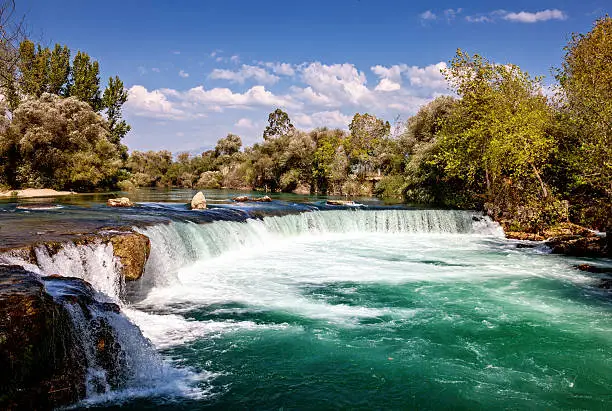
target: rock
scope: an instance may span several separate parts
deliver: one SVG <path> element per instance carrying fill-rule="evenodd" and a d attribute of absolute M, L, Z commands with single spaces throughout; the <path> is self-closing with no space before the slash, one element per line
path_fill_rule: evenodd
<path fill-rule="evenodd" d="M 119 197 L 121 198 L 109 199 L 107 201 L 107 205 L 111 207 L 132 207 L 135 205 L 126 197 Z"/>
<path fill-rule="evenodd" d="M 579 265 L 574 266 L 574 267 L 579 270 L 591 273 L 602 274 L 612 274 L 612 267 L 604 267 L 596 266 L 588 264 L 581 264 Z"/>
<path fill-rule="evenodd" d="M 194 196 L 191 201 L 191 209 L 193 210 L 197 210 L 206 209 L 207 206 L 206 201 L 204 194 L 201 191 L 194 195 Z"/>
<path fill-rule="evenodd" d="M 33 274 L 18 266 L 0 266 L 0 370 L 0 409 L 49 409 L 75 402 L 85 396 L 85 387 L 86 365 L 84 361 L 84 353 L 72 331 L 73 326 L 69 313 L 45 291 L 43 283 Z"/>
<path fill-rule="evenodd" d="M 344 206 L 353 206 L 357 205 L 354 201 L 350 200 L 327 200 L 327 205 Z"/>
<path fill-rule="evenodd" d="M 536 241 L 543 241 L 545 238 L 542 236 L 537 234 L 531 233 L 519 232 L 507 231 L 509 232 L 505 232 L 506 238 L 519 240 Z"/>
<path fill-rule="evenodd" d="M 257 202 L 270 202 L 273 200 L 268 196 L 264 196 L 262 197 L 255 197 L 250 201 Z"/>
<path fill-rule="evenodd" d="M 107 384 L 114 388 L 119 387 L 129 371 L 127 365 L 127 359 L 117 340 L 114 330 L 107 319 L 109 315 L 116 315 L 121 311 L 116 304 L 98 301 L 96 293 L 89 284 L 79 278 L 61 277 L 39 277 L 19 266 L 9 265 L 0 265 L 0 370 L 0 409 L 52 409 L 73 403 L 85 397 L 88 385 L 92 389 L 92 381 L 88 379 L 88 370 L 93 367 L 99 370 L 105 381 L 98 382 L 102 390 Z"/>
<path fill-rule="evenodd" d="M 269 196 L 257 197 L 253 197 L 253 198 L 246 196 L 237 196 L 232 199 L 233 201 L 238 202 L 271 202 L 272 200 Z"/>
<path fill-rule="evenodd" d="M 148 237 L 139 233 L 132 232 L 113 236 L 109 240 L 113 247 L 113 253 L 121 261 L 121 271 L 126 281 L 134 281 L 140 279 L 144 271 L 145 265 L 150 254 L 150 241 Z"/>
<path fill-rule="evenodd" d="M 576 235 L 564 235 L 548 239 L 545 244 L 552 249 L 552 252 L 556 254 L 563 254 L 571 256 L 584 257 L 600 257 L 602 258 L 607 256 L 606 237 L 602 237 L 589 233 L 590 235 L 586 236 Z"/>

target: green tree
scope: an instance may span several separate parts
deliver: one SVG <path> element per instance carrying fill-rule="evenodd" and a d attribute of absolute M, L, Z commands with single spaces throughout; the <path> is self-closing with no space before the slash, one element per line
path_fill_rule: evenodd
<path fill-rule="evenodd" d="M 472 56 L 459 50 L 445 74 L 448 81 L 461 98 L 440 131 L 442 138 L 438 160 L 442 162 L 449 177 L 462 179 L 475 194 L 481 194 L 487 203 L 488 210 L 494 214 L 505 214 L 528 225 L 539 219 L 532 217 L 544 211 L 551 200 L 549 188 L 543 178 L 543 171 L 556 146 L 548 132 L 552 119 L 552 112 L 542 91 L 541 79 L 531 77 L 516 66 L 491 63 L 479 55 Z M 547 220 L 558 218 L 553 210 Z M 521 201 L 529 203 L 529 207 L 518 206 Z M 531 223 L 522 217 L 531 218 Z"/>
<path fill-rule="evenodd" d="M 50 58 L 48 80 L 48 93 L 65 96 L 67 93 L 67 89 L 70 71 L 70 51 L 65 45 L 63 46 L 56 44 L 53 50 L 50 54 Z"/>
<path fill-rule="evenodd" d="M 240 136 L 230 133 L 224 138 L 219 139 L 215 147 L 215 155 L 218 157 L 222 155 L 232 156 L 235 153 L 239 152 L 242 146 L 242 142 Z"/>
<path fill-rule="evenodd" d="M 377 147 L 383 140 L 389 136 L 391 127 L 389 122 L 378 118 L 376 116 L 366 113 L 364 114 L 356 113 L 353 118 L 349 126 L 350 135 L 344 141 L 345 149 L 349 156 L 349 160 L 352 166 L 356 167 L 358 174 L 363 175 L 373 171 L 374 163 L 374 153 Z"/>
<path fill-rule="evenodd" d="M 607 16 L 596 21 L 591 31 L 585 34 L 574 34 L 565 48 L 566 52 L 562 65 L 556 76 L 562 88 L 561 108 L 568 120 L 567 124 L 574 127 L 574 134 L 568 147 L 566 154 L 575 171 L 575 189 L 589 194 L 581 201 L 596 203 L 599 210 L 599 226 L 607 225 L 608 231 L 612 225 L 612 18 Z"/>
<path fill-rule="evenodd" d="M 93 111 L 89 105 L 74 98 L 64 98 L 46 93 L 39 98 L 25 100 L 13 113 L 12 122 L 6 133 L 6 142 L 3 148 L 18 155 L 17 167 L 9 171 L 11 175 L 9 179 L 16 182 L 15 186 L 39 188 L 48 187 L 59 189 L 73 189 L 80 190 L 111 185 L 121 163 L 115 147 L 108 139 L 108 127 L 106 121 Z"/>
<path fill-rule="evenodd" d="M 274 112 L 270 113 L 268 117 L 268 125 L 265 129 L 263 135 L 264 140 L 266 140 L 288 134 L 289 133 L 294 130 L 294 125 L 292 124 L 288 114 L 279 108 L 277 108 Z"/>
<path fill-rule="evenodd" d="M 110 137 L 110 141 L 116 145 L 123 158 L 127 159 L 127 147 L 120 143 L 131 128 L 126 121 L 122 119 L 122 107 L 128 98 L 128 93 L 119 77 L 110 77 L 107 86 L 103 94 L 101 104 L 106 113 L 106 116 L 109 123 Z"/>
<path fill-rule="evenodd" d="M 71 73 L 71 80 L 68 89 L 68 95 L 76 98 L 87 103 L 97 112 L 102 108 L 100 93 L 99 65 L 97 61 L 91 61 L 90 56 L 86 53 L 79 51 L 74 58 Z"/>

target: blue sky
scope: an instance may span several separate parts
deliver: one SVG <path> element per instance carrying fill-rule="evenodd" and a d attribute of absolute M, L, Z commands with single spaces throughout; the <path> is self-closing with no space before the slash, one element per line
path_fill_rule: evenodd
<path fill-rule="evenodd" d="M 448 91 L 439 71 L 453 56 L 457 47 L 501 63 L 514 63 L 533 74 L 545 75 L 551 83 L 551 68 L 560 64 L 564 46 L 571 33 L 588 31 L 596 18 L 612 11 L 609 1 L 522 1 L 504 2 L 482 1 L 439 1 L 421 2 L 379 0 L 241 1 L 160 1 L 107 0 L 103 2 L 75 1 L 54 2 L 18 0 L 18 11 L 25 15 L 33 39 L 51 45 L 57 42 L 88 53 L 100 62 L 103 79 L 118 73 L 131 94 L 124 113 L 132 129 L 124 142 L 132 149 L 144 150 L 199 151 L 213 147 L 216 141 L 230 132 L 240 135 L 246 145 L 259 141 L 269 112 L 279 106 L 287 111 L 296 126 L 306 129 L 324 125 L 345 128 L 355 112 L 368 112 L 392 121 L 398 117 L 405 120 L 429 100 Z"/>

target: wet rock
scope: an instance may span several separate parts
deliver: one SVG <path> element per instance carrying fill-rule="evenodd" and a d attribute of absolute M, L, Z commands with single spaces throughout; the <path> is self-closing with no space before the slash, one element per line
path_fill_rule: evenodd
<path fill-rule="evenodd" d="M 150 239 L 144 235 L 139 233 L 132 232 L 110 237 L 110 242 L 113 246 L 113 253 L 121 261 L 121 271 L 126 281 L 132 281 L 140 279 L 144 271 L 145 266 L 150 254 Z"/>
<path fill-rule="evenodd" d="M 596 266 L 589 264 L 583 264 L 574 266 L 578 270 L 587 272 L 591 273 L 602 274 L 612 274 L 612 267 L 606 267 Z"/>
<path fill-rule="evenodd" d="M 77 401 L 85 395 L 85 384 L 86 366 L 82 349 L 77 343 L 69 313 L 45 291 L 43 283 L 33 274 L 18 266 L 0 266 L 0 370 L 0 409 L 49 409 Z"/>
<path fill-rule="evenodd" d="M 133 207 L 134 205 L 130 200 L 129 198 L 125 197 L 119 197 L 121 198 L 109 199 L 107 201 L 107 205 L 111 207 Z"/>
<path fill-rule="evenodd" d="M 258 197 L 238 196 L 232 199 L 233 201 L 238 202 L 270 202 L 273 200 L 268 196 Z"/>
<path fill-rule="evenodd" d="M 578 235 L 564 235 L 548 239 L 545 244 L 550 247 L 553 253 L 581 257 L 604 257 L 608 256 L 606 237 L 601 237 L 590 233 L 586 236 Z"/>
<path fill-rule="evenodd" d="M 98 295 L 89 284 L 79 278 L 61 277 L 39 277 L 19 266 L 9 265 L 0 265 L 0 370 L 0 409 L 50 409 L 73 403 L 83 398 L 96 382 L 87 379 L 89 369 L 99 369 L 104 377 L 99 383 L 101 392 L 110 387 L 118 387 L 125 378 L 128 369 L 126 356 L 109 321 L 109 317 L 121 313 L 117 304 L 98 301 Z"/>
<path fill-rule="evenodd" d="M 193 210 L 197 210 L 206 209 L 207 206 L 206 201 L 204 194 L 201 191 L 194 195 L 194 196 L 191 201 L 191 209 Z"/>
<path fill-rule="evenodd" d="M 255 197 L 251 199 L 251 201 L 256 202 L 270 202 L 273 200 L 268 196 L 265 196 L 261 197 Z"/>
<path fill-rule="evenodd" d="M 327 200 L 327 205 L 344 206 L 353 206 L 357 205 L 354 201 L 350 200 Z"/>

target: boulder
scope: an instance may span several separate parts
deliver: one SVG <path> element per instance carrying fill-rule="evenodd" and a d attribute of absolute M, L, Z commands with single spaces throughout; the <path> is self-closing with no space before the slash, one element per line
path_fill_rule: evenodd
<path fill-rule="evenodd" d="M 119 197 L 121 198 L 109 199 L 107 201 L 107 205 L 111 207 L 133 207 L 134 205 L 130 200 L 129 198 L 125 197 Z"/>
<path fill-rule="evenodd" d="M 194 196 L 191 201 L 191 209 L 193 210 L 197 210 L 206 209 L 207 206 L 206 201 L 204 194 L 201 191 L 194 195 Z"/>
<path fill-rule="evenodd" d="M 250 201 L 250 198 L 247 196 L 236 196 L 238 197 L 234 197 L 232 200 L 236 202 L 246 202 Z"/>
<path fill-rule="evenodd" d="M 140 279 L 144 271 L 145 265 L 150 254 L 150 241 L 148 237 L 143 234 L 132 232 L 122 234 L 113 236 L 109 240 L 113 247 L 113 253 L 121 261 L 121 271 L 126 281 L 134 281 Z"/>
<path fill-rule="evenodd" d="M 9 265 L 0 265 L 0 370 L 0 409 L 51 409 L 71 404 L 85 397 L 87 389 L 87 371 L 93 366 L 102 369 L 105 380 L 111 387 L 117 387 L 124 378 L 127 367 L 126 359 L 116 338 L 113 329 L 106 319 L 105 315 L 115 315 L 120 311 L 118 305 L 97 301 L 95 292 L 88 283 L 80 279 L 65 277 L 39 277 L 19 266 Z M 92 342 L 94 350 L 94 358 L 87 355 L 83 342 Z M 77 326 L 77 318 L 87 323 Z M 80 313 L 75 317 L 73 313 Z"/>
<path fill-rule="evenodd" d="M 85 396 L 85 385 L 86 367 L 83 350 L 79 346 L 72 329 L 72 323 L 68 312 L 45 291 L 43 282 L 35 275 L 18 266 L 0 266 L 0 369 L 4 370 L 0 374 L 0 409 L 49 409 L 74 402 Z"/>
<path fill-rule="evenodd" d="M 250 201 L 257 202 L 270 202 L 273 200 L 268 196 L 264 196 L 262 197 L 255 197 Z"/>

